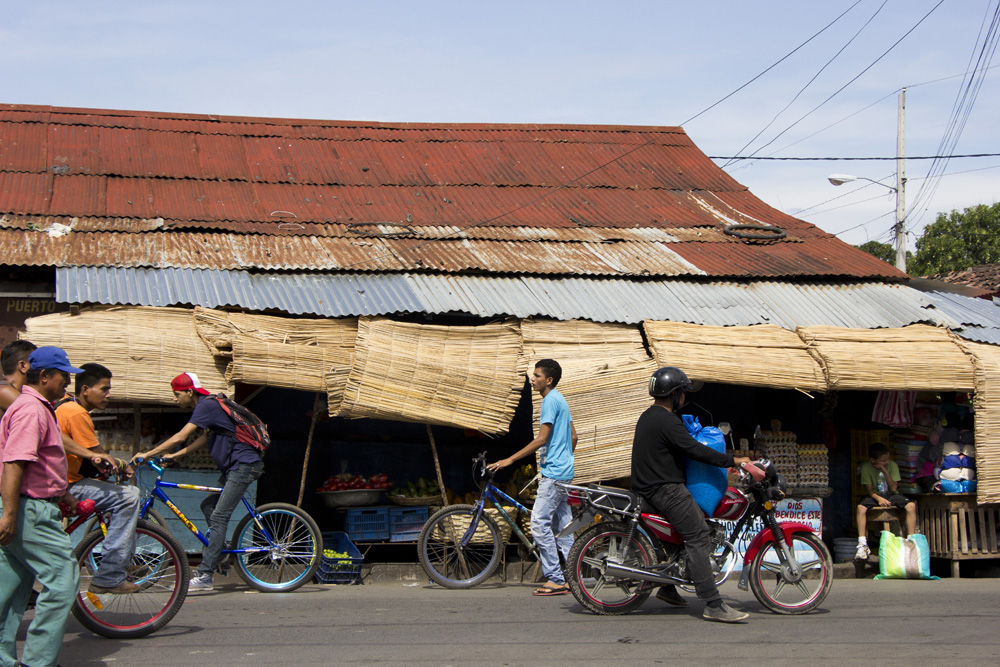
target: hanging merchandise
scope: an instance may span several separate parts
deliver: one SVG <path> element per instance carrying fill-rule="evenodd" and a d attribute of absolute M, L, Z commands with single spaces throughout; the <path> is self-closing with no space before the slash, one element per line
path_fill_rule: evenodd
<path fill-rule="evenodd" d="M 872 416 L 872 421 L 888 425 L 894 428 L 907 428 L 913 423 L 914 408 L 916 397 L 916 391 L 889 391 L 881 390 L 878 394 Z"/>

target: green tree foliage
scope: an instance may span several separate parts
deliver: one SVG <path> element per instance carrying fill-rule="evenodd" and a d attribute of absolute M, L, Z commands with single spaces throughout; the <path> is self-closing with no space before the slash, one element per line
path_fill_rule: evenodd
<path fill-rule="evenodd" d="M 895 264 L 896 251 L 891 245 L 876 241 L 869 241 L 855 247 L 879 259 L 891 264 Z"/>
<path fill-rule="evenodd" d="M 995 203 L 991 206 L 979 205 L 967 208 L 961 212 L 954 210 L 949 214 L 939 213 L 935 222 L 926 227 L 922 236 L 916 243 L 917 250 L 912 263 L 908 263 L 908 273 L 912 276 L 920 276 L 966 269 L 973 266 L 1000 262 L 1000 203 Z"/>

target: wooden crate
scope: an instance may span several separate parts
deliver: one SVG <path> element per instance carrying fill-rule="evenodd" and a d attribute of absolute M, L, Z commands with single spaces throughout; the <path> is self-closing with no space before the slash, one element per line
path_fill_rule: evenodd
<path fill-rule="evenodd" d="M 959 577 L 959 564 L 961 560 L 972 559 L 1000 558 L 1000 544 L 998 538 L 1000 515 L 1000 506 L 978 506 L 975 494 L 928 494 L 919 497 L 918 508 L 922 529 L 929 542 L 930 556 L 952 560 L 952 577 Z"/>

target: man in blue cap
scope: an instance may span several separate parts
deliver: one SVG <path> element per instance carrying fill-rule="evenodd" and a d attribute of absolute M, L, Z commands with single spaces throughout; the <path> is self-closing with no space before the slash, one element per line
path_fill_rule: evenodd
<path fill-rule="evenodd" d="M 35 617 L 28 628 L 21 663 L 25 667 L 51 667 L 57 665 L 69 612 L 79 590 L 79 570 L 72 556 L 72 545 L 62 526 L 62 516 L 58 503 L 64 501 L 75 511 L 76 500 L 67 491 L 67 465 L 60 429 L 54 415 L 53 403 L 63 397 L 70 380 L 69 374 L 83 372 L 70 364 L 65 352 L 59 347 L 41 347 L 31 352 L 25 383 L 18 398 L 9 406 L 0 422 L 0 590 L 0 665 L 17 664 L 16 634 L 36 578 L 43 586 L 35 607 Z"/>

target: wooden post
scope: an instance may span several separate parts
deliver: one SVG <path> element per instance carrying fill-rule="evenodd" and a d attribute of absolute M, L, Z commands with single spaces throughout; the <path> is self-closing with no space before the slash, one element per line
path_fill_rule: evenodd
<path fill-rule="evenodd" d="M 429 437 L 435 469 L 443 506 L 448 506 L 448 501 L 447 494 L 444 482 L 435 441 L 430 424 L 426 424 L 426 429 Z"/>
<path fill-rule="evenodd" d="M 317 392 L 315 397 L 310 426 L 304 458 L 299 492 L 296 506 L 301 508 L 304 496 L 307 473 L 315 427 L 317 422 L 321 396 L 322 394 Z"/>
<path fill-rule="evenodd" d="M 140 404 L 134 403 L 133 405 L 134 431 L 132 446 L 130 449 L 130 454 L 134 455 L 139 451 L 142 429 L 141 424 L 142 416 Z"/>

